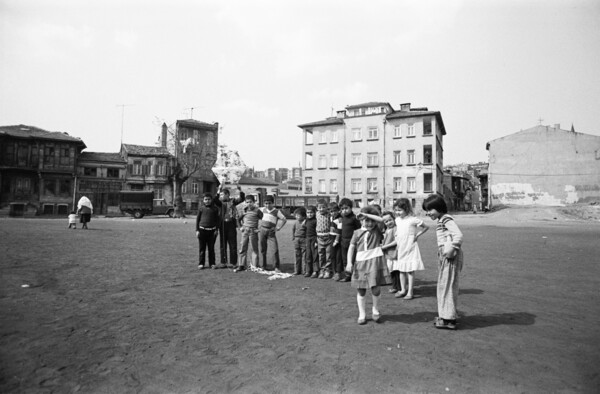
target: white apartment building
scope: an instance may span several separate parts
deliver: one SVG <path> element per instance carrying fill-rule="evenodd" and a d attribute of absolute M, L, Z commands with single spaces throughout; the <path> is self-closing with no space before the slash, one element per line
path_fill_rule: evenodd
<path fill-rule="evenodd" d="M 443 137 L 446 133 L 440 111 L 430 111 L 426 108 L 411 108 L 409 103 L 401 104 L 399 110 L 395 110 L 388 102 L 370 102 L 362 104 L 348 106 L 343 110 L 337 112 L 337 116 L 314 122 L 299 125 L 303 132 L 303 194 L 308 195 L 319 195 L 352 199 L 357 207 L 377 203 L 386 209 L 391 209 L 394 199 L 408 198 L 418 212 L 424 198 L 431 193 L 442 192 L 443 174 Z"/>

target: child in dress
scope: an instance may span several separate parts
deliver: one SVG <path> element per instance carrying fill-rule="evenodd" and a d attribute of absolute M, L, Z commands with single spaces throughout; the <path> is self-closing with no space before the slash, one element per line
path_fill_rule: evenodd
<path fill-rule="evenodd" d="M 383 252 L 381 248 L 382 234 L 377 223 L 383 222 L 375 208 L 369 206 L 362 209 L 358 217 L 362 223 L 362 227 L 354 232 L 348 252 L 347 261 L 346 272 L 351 273 L 351 286 L 357 289 L 357 302 L 359 311 L 358 324 L 366 324 L 366 292 L 367 288 L 371 289 L 373 303 L 372 310 L 372 317 L 375 322 L 380 322 L 381 316 L 379 308 L 379 299 L 381 294 L 380 286 L 390 284 L 391 280 L 386 264 L 383 257 Z"/>
<path fill-rule="evenodd" d="M 75 211 L 71 211 L 71 212 L 68 216 L 68 220 L 69 224 L 68 228 L 70 229 L 71 228 L 76 229 L 76 225 L 78 217 Z"/>
<path fill-rule="evenodd" d="M 398 258 L 398 268 L 400 272 L 400 277 L 401 291 L 396 293 L 395 297 L 409 300 L 413 299 L 414 271 L 421 270 L 425 270 L 418 245 L 417 240 L 421 235 L 428 231 L 429 227 L 421 220 L 415 217 L 413 213 L 411 204 L 409 200 L 405 198 L 401 198 L 395 202 L 394 207 L 396 217 L 395 221 L 396 225 L 396 239 Z M 422 230 L 418 231 L 419 227 Z"/>
<path fill-rule="evenodd" d="M 422 206 L 430 218 L 437 221 L 437 227 L 436 232 L 437 236 L 439 268 L 437 290 L 438 312 L 439 316 L 435 318 L 434 323 L 435 327 L 441 329 L 448 329 L 455 330 L 457 317 L 457 301 L 459 290 L 459 285 L 458 276 L 463 264 L 463 253 L 461 247 L 463 239 L 462 233 L 452 217 L 447 214 L 447 206 L 442 196 L 436 194 L 432 194 L 425 199 Z"/>
<path fill-rule="evenodd" d="M 384 235 L 384 239 L 382 243 L 382 247 L 392 282 L 392 286 L 389 290 L 390 293 L 395 293 L 401 290 L 400 277 L 400 273 L 398 264 L 396 242 L 395 238 L 396 230 L 395 222 L 393 213 L 389 211 L 385 211 L 382 215 L 383 223 L 385 224 L 386 228 Z"/>

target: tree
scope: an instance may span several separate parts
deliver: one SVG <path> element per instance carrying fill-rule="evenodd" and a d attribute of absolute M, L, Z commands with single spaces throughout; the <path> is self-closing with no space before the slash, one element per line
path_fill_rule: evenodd
<path fill-rule="evenodd" d="M 186 217 L 183 208 L 182 187 L 185 182 L 202 168 L 202 159 L 204 156 L 206 145 L 202 145 L 190 138 L 183 140 L 178 138 L 176 125 L 172 124 L 167 127 L 167 139 L 166 146 L 169 152 L 174 156 L 175 160 L 168 177 L 169 181 L 172 182 L 174 195 L 175 217 Z"/>

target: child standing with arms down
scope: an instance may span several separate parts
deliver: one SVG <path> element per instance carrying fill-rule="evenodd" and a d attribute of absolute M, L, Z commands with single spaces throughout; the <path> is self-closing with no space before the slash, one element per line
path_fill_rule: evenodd
<path fill-rule="evenodd" d="M 304 276 L 307 277 L 318 278 L 318 262 L 317 239 L 317 223 L 315 215 L 316 215 L 316 207 L 312 206 L 309 206 L 306 211 L 307 217 L 305 221 L 306 231 L 306 260 L 305 267 L 306 267 Z"/>
<path fill-rule="evenodd" d="M 463 264 L 463 253 L 461 248 L 463 239 L 462 233 L 452 217 L 447 214 L 447 206 L 442 196 L 436 194 L 432 194 L 425 199 L 422 206 L 430 218 L 437 221 L 437 226 L 436 231 L 437 237 L 439 266 L 437 290 L 438 312 L 439 316 L 435 318 L 434 322 L 435 328 L 456 330 L 456 321 L 458 317 L 457 310 L 457 301 L 459 290 L 459 283 L 458 276 Z"/>
<path fill-rule="evenodd" d="M 238 219 L 241 230 L 242 238 L 240 246 L 238 265 L 234 270 L 234 272 L 244 271 L 246 268 L 246 260 L 248 249 L 248 244 L 251 243 L 252 249 L 251 264 L 254 268 L 258 268 L 258 228 L 259 220 L 263 218 L 263 214 L 255 204 L 255 200 L 253 195 L 247 195 L 245 201 L 246 206 L 244 208 Z"/>
<path fill-rule="evenodd" d="M 352 201 L 347 198 L 342 198 L 339 203 L 340 213 L 340 237 L 341 255 L 342 259 L 341 264 L 336 264 L 337 268 L 336 271 L 339 275 L 338 281 L 343 282 L 348 282 L 351 280 L 350 275 L 346 275 L 344 271 L 348 261 L 347 260 L 348 252 L 354 231 L 360 229 L 361 224 L 357 217 L 354 214 L 352 209 L 353 205 Z"/>
<path fill-rule="evenodd" d="M 259 241 L 262 258 L 263 269 L 268 270 L 268 259 L 267 261 L 268 251 L 272 258 L 275 273 L 280 273 L 280 260 L 276 233 L 281 230 L 287 221 L 285 217 L 281 211 L 274 207 L 274 199 L 272 195 L 266 196 L 264 201 L 265 207 L 262 208 L 263 216 L 260 223 L 259 232 Z"/>
<path fill-rule="evenodd" d="M 303 270 L 303 259 L 305 263 L 306 247 L 306 209 L 303 207 L 299 207 L 294 212 L 294 214 L 296 221 L 293 226 L 292 235 L 292 240 L 294 245 L 295 255 L 295 266 L 294 275 L 301 275 Z M 306 271 L 306 267 L 304 263 L 304 271 Z"/>
<path fill-rule="evenodd" d="M 409 300 L 413 299 L 414 271 L 420 270 L 424 270 L 424 267 L 417 241 L 420 236 L 430 229 L 423 221 L 415 217 L 413 213 L 411 204 L 409 200 L 405 198 L 400 198 L 395 202 L 394 207 L 396 217 L 395 221 L 396 227 L 396 236 L 398 268 L 400 272 L 400 277 L 401 291 L 396 293 L 395 297 Z M 419 227 L 422 230 L 418 231 Z"/>
<path fill-rule="evenodd" d="M 397 293 L 401 288 L 399 267 L 397 258 L 396 229 L 393 212 L 385 211 L 382 215 L 383 222 L 386 227 L 382 244 L 382 248 L 387 264 L 388 270 L 390 274 L 392 282 L 392 286 L 389 290 L 390 293 Z"/>
<path fill-rule="evenodd" d="M 371 288 L 372 299 L 373 303 L 372 310 L 372 317 L 375 322 L 380 322 L 381 316 L 379 308 L 379 301 L 381 294 L 380 286 L 390 284 L 391 280 L 386 264 L 383 258 L 383 252 L 381 248 L 382 234 L 377 224 L 383 221 L 374 207 L 364 207 L 358 217 L 362 223 L 362 227 L 354 232 L 348 252 L 346 271 L 352 275 L 352 287 L 357 288 L 357 302 L 359 311 L 358 324 L 366 324 L 366 292 L 367 288 Z"/>

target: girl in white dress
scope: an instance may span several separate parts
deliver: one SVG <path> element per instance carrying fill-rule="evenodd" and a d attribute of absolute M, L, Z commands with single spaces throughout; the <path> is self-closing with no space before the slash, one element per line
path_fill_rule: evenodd
<path fill-rule="evenodd" d="M 415 217 L 409 200 L 405 198 L 401 198 L 396 201 L 394 205 L 396 229 L 396 235 L 398 270 L 400 271 L 400 278 L 401 290 L 395 294 L 395 298 L 402 298 L 410 301 L 413 297 L 414 271 L 421 270 L 425 270 L 417 242 L 416 240 L 430 228 L 423 221 Z"/>

